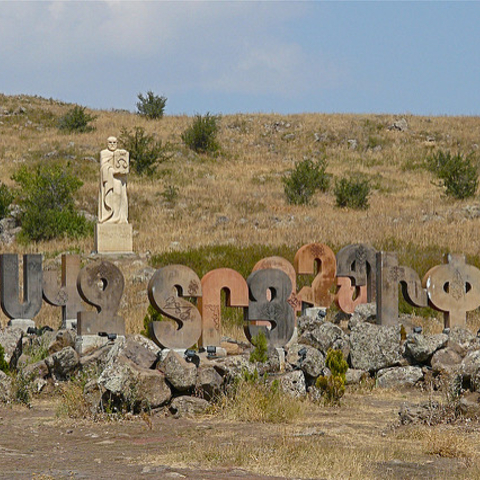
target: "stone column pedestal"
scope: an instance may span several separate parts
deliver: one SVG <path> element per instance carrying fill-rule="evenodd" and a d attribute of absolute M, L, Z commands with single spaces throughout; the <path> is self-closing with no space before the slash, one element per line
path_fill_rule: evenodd
<path fill-rule="evenodd" d="M 34 321 L 30 319 L 12 319 L 8 322 L 8 326 L 14 328 L 18 328 L 22 329 L 26 334 L 29 327 L 34 328 L 36 327 L 36 326 Z"/>
<path fill-rule="evenodd" d="M 117 254 L 122 253 L 133 253 L 132 229 L 132 225 L 125 223 L 122 224 L 106 223 L 95 225 L 95 232 L 94 251 L 97 253 Z"/>

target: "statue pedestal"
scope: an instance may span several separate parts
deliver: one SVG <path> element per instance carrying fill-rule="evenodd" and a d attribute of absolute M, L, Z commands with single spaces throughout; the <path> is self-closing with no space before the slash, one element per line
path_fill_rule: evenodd
<path fill-rule="evenodd" d="M 113 254 L 124 253 L 133 253 L 132 228 L 131 224 L 124 223 L 120 224 L 110 223 L 97 224 L 95 226 L 95 232 L 94 251 L 97 253 L 109 253 Z"/>

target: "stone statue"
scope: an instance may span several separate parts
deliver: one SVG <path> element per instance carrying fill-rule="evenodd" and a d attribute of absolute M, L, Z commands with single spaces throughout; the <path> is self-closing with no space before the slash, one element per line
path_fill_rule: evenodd
<path fill-rule="evenodd" d="M 128 223 L 127 177 L 129 170 L 129 154 L 126 150 L 118 149 L 118 142 L 116 137 L 112 136 L 108 138 L 108 148 L 100 152 L 100 191 L 99 200 L 98 223 L 110 223 L 123 224 Z"/>

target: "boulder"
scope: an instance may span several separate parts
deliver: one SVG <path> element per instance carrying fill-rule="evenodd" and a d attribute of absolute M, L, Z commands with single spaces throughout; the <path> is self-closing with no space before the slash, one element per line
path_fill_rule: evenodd
<path fill-rule="evenodd" d="M 462 357 L 457 352 L 454 348 L 448 347 L 436 351 L 433 355 L 430 362 L 434 374 L 448 374 L 453 372 L 457 368 L 458 368 L 462 361 Z"/>
<path fill-rule="evenodd" d="M 72 329 L 62 329 L 55 333 L 54 338 L 50 342 L 48 346 L 48 352 L 50 355 L 56 353 L 64 348 L 69 347 L 75 348 L 76 335 L 76 331 Z"/>
<path fill-rule="evenodd" d="M 460 365 L 460 369 L 459 370 L 463 376 L 465 382 L 470 382 L 471 380 L 477 373 L 480 369 L 480 350 L 473 350 L 468 352 L 464 359 L 462 361 Z"/>
<path fill-rule="evenodd" d="M 0 402 L 6 402 L 4 403 L 11 401 L 12 397 L 12 379 L 11 377 L 0 370 Z"/>
<path fill-rule="evenodd" d="M 139 370 L 135 385 L 136 389 L 136 409 L 145 410 L 158 408 L 166 404 L 170 399 L 172 395 L 171 390 L 165 380 L 165 376 L 157 370 L 150 370 L 143 369 Z"/>
<path fill-rule="evenodd" d="M 477 339 L 468 329 L 460 327 L 454 327 L 450 329 L 449 335 L 448 346 L 455 349 L 463 358 L 469 349 L 477 347 Z"/>
<path fill-rule="evenodd" d="M 128 336 L 120 348 L 119 354 L 124 356 L 140 367 L 147 369 L 153 368 L 158 359 L 158 353 L 160 350 L 158 346 L 151 340 L 140 334 L 136 334 Z"/>
<path fill-rule="evenodd" d="M 22 355 L 22 344 L 23 332 L 21 328 L 17 328 L 8 327 L 4 329 L 0 329 L 0 343 L 4 350 L 4 359 L 9 365 L 12 369 L 16 368 L 18 358 Z"/>
<path fill-rule="evenodd" d="M 311 331 L 317 328 L 325 322 L 325 314 L 318 315 L 304 314 L 299 317 L 297 321 L 297 326 L 298 334 L 300 335 L 307 331 Z M 321 312 L 325 309 L 321 309 L 320 312 Z"/>
<path fill-rule="evenodd" d="M 404 344 L 406 356 L 414 363 L 425 364 L 429 364 L 434 353 L 438 350 L 446 346 L 448 339 L 448 335 L 441 333 L 442 334 L 429 335 L 425 336 L 420 333 L 413 333 L 408 335 L 405 344 Z"/>
<path fill-rule="evenodd" d="M 460 398 L 458 406 L 460 413 L 464 416 L 468 418 L 476 419 L 480 418 L 480 392 L 467 392 Z"/>
<path fill-rule="evenodd" d="M 348 326 L 351 331 L 357 324 L 366 322 L 376 324 L 376 304 L 374 301 L 373 303 L 359 304 L 355 309 L 353 313 L 350 318 Z"/>
<path fill-rule="evenodd" d="M 393 326 L 383 326 L 366 323 L 358 323 L 352 331 L 350 337 L 350 359 L 352 368 L 364 370 L 370 372 L 375 372 L 381 369 L 401 365 L 403 359 L 402 355 L 401 326 L 397 325 Z"/>
<path fill-rule="evenodd" d="M 80 357 L 80 366 L 83 371 L 89 371 L 98 372 L 104 369 L 108 363 L 114 361 L 118 356 L 109 354 L 115 345 L 112 343 L 108 343 L 99 348 L 93 350 L 86 355 Z"/>
<path fill-rule="evenodd" d="M 45 359 L 45 363 L 48 367 L 49 373 L 54 379 L 63 380 L 67 380 L 70 376 L 74 374 L 77 369 L 80 365 L 79 357 L 76 351 L 71 347 L 67 347 L 51 355 Z"/>
<path fill-rule="evenodd" d="M 364 371 L 365 370 L 355 369 L 349 368 L 346 373 L 345 375 L 346 379 L 346 385 L 356 385 L 360 384 L 363 380 L 367 379 L 369 376 L 368 372 Z"/>
<path fill-rule="evenodd" d="M 302 371 L 297 370 L 276 376 L 275 379 L 279 380 L 279 385 L 281 390 L 286 394 L 292 397 L 300 398 L 301 397 L 305 397 L 306 393 L 306 386 L 305 377 Z"/>
<path fill-rule="evenodd" d="M 180 392 L 184 392 L 191 389 L 195 386 L 197 374 L 197 367 L 192 363 L 187 362 L 184 358 L 174 351 L 172 349 L 163 360 L 158 364 L 158 369 L 164 373 L 167 380 L 172 385 L 174 389 Z"/>
<path fill-rule="evenodd" d="M 220 359 L 216 361 L 217 368 L 223 368 L 227 377 L 229 377 L 228 381 L 234 378 L 243 377 L 244 373 L 252 374 L 256 371 L 256 366 L 254 363 L 250 363 L 247 355 L 241 355 L 239 356 L 229 356 L 224 359 Z"/>
<path fill-rule="evenodd" d="M 325 356 L 329 349 L 342 350 L 344 358 L 348 358 L 350 352 L 350 348 L 348 336 L 343 331 L 340 327 L 330 322 L 324 322 L 324 323 L 312 330 L 305 331 L 299 338 L 298 343 L 311 346 L 321 351 Z"/>
<path fill-rule="evenodd" d="M 258 363 L 256 364 L 258 372 L 262 375 L 266 373 L 278 373 L 285 372 L 286 365 L 285 362 L 285 350 L 282 348 L 277 348 L 269 347 L 267 353 L 267 360 L 264 364 Z"/>
<path fill-rule="evenodd" d="M 189 417 L 204 413 L 205 413 L 210 405 L 207 400 L 195 397 L 185 396 L 181 396 L 173 399 L 169 408 L 171 413 L 173 414 L 175 418 L 184 417 Z"/>
<path fill-rule="evenodd" d="M 200 365 L 198 369 L 197 377 L 196 382 L 196 392 L 198 392 L 201 397 L 207 400 L 210 400 L 216 397 L 221 391 L 223 384 L 223 378 L 218 372 L 216 368 L 212 365 Z"/>
<path fill-rule="evenodd" d="M 48 377 L 49 373 L 49 369 L 44 359 L 35 363 L 27 365 L 23 368 L 23 372 L 27 377 L 32 378 L 39 378 L 44 379 Z"/>
<path fill-rule="evenodd" d="M 388 368 L 378 371 L 377 376 L 377 385 L 382 388 L 391 388 L 412 387 L 423 378 L 423 373 L 421 367 L 409 366 L 405 366 L 403 367 L 394 367 Z"/>
<path fill-rule="evenodd" d="M 309 383 L 315 379 L 321 374 L 322 370 L 325 366 L 325 356 L 317 349 L 308 345 L 304 345 L 294 344 L 289 348 L 287 356 L 287 362 L 295 368 L 303 371 Z"/>

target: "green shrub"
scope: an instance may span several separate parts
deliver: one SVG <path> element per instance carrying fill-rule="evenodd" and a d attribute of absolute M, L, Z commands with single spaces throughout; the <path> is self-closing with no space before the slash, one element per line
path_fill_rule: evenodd
<path fill-rule="evenodd" d="M 4 218 L 8 215 L 9 211 L 9 207 L 12 202 L 14 197 L 12 193 L 8 187 L 4 184 L 0 182 L 0 220 Z"/>
<path fill-rule="evenodd" d="M 295 164 L 295 168 L 286 176 L 282 178 L 284 186 L 284 190 L 288 203 L 293 204 L 308 204 L 314 194 L 318 190 L 324 192 L 329 189 L 330 181 L 330 175 L 326 173 L 326 169 L 327 163 L 325 157 L 315 161 L 309 158 L 303 158 L 305 159 Z"/>
<path fill-rule="evenodd" d="M 474 162 L 472 155 L 465 155 L 460 154 L 452 155 L 449 151 L 445 152 L 440 150 L 427 159 L 427 168 L 431 171 L 436 174 L 441 181 L 441 186 L 445 187 L 446 194 L 457 199 L 463 199 L 471 197 L 475 195 L 478 184 L 478 170 Z"/>
<path fill-rule="evenodd" d="M 344 177 L 336 181 L 334 192 L 336 199 L 336 205 L 339 207 L 347 207 L 355 209 L 367 209 L 369 206 L 368 201 L 368 197 L 370 193 L 370 185 L 368 180 L 359 177 L 351 176 L 349 179 Z"/>
<path fill-rule="evenodd" d="M 256 362 L 265 363 L 268 359 L 268 346 L 267 339 L 263 331 L 260 331 L 257 335 L 252 338 L 252 343 L 255 347 L 250 354 L 249 361 L 253 363 Z"/>
<path fill-rule="evenodd" d="M 182 133 L 181 137 L 184 143 L 192 150 L 198 153 L 215 153 L 219 148 L 216 138 L 218 131 L 218 116 L 214 116 L 207 112 L 204 116 L 197 114 L 191 126 L 189 127 Z"/>
<path fill-rule="evenodd" d="M 163 145 L 161 141 L 156 141 L 153 135 L 147 134 L 142 127 L 134 127 L 133 131 L 129 131 L 125 129 L 122 130 L 119 139 L 124 148 L 130 153 L 130 159 L 131 165 L 135 172 L 141 175 L 152 175 L 155 171 L 158 165 L 170 158 L 168 145 Z"/>
<path fill-rule="evenodd" d="M 10 370 L 9 367 L 9 366 L 4 357 L 5 353 L 3 346 L 0 343 L 0 371 L 4 371 L 3 372 L 8 374 Z"/>
<path fill-rule="evenodd" d="M 71 109 L 63 116 L 59 120 L 58 126 L 59 130 L 63 131 L 67 133 L 83 133 L 88 132 L 94 130 L 93 126 L 89 125 L 90 122 L 93 121 L 96 117 L 86 113 L 86 107 L 76 106 Z"/>
<path fill-rule="evenodd" d="M 326 367 L 330 370 L 331 374 L 329 377 L 323 376 L 318 377 L 316 383 L 316 387 L 321 391 L 325 404 L 330 405 L 340 404 L 339 403 L 345 392 L 346 372 L 348 369 L 348 365 L 344 358 L 341 350 L 337 350 L 329 349 L 327 353 L 326 362 Z"/>
<path fill-rule="evenodd" d="M 86 219 L 75 210 L 74 194 L 82 186 L 82 182 L 72 173 L 68 165 L 66 167 L 41 165 L 34 169 L 23 166 L 11 177 L 21 186 L 18 198 L 18 203 L 21 208 L 21 223 L 22 229 L 19 239 L 23 242 L 48 240 L 64 236 L 73 237 L 84 236 L 91 233 L 92 227 Z"/>
<path fill-rule="evenodd" d="M 150 119 L 158 119 L 163 117 L 167 99 L 166 97 L 162 96 L 155 95 L 152 91 L 148 91 L 145 97 L 140 93 L 137 96 L 139 100 L 136 105 L 137 107 L 137 113 L 140 115 Z"/>

